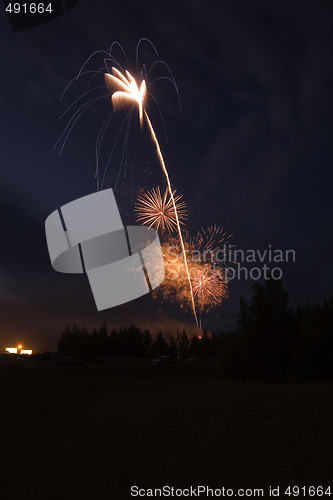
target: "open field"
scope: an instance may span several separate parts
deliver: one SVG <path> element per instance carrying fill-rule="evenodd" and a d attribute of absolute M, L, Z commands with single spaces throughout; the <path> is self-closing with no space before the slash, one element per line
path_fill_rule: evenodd
<path fill-rule="evenodd" d="M 155 369 L 140 366 L 124 369 L 90 366 L 62 369 L 49 366 L 0 366 L 0 459 L 0 499 L 5 500 L 43 499 L 118 500 L 130 498 L 130 484 L 143 487 L 205 485 L 234 488 L 266 488 L 270 485 L 327 485 L 332 481 L 333 459 L 333 384 L 287 385 L 230 384 L 218 377 L 192 374 L 183 370 Z"/>

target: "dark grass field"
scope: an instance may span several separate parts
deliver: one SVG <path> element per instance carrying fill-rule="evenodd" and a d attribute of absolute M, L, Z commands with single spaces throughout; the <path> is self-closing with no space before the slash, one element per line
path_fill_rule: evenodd
<path fill-rule="evenodd" d="M 217 376 L 194 373 L 192 369 L 175 370 L 139 365 L 124 369 L 104 366 L 89 366 L 61 369 L 50 366 L 27 366 L 0 366 L 0 461 L 0 500 L 46 499 L 130 499 L 130 485 L 145 487 L 204 485 L 233 488 L 267 488 L 273 486 L 303 485 L 328 486 L 333 476 L 333 384 L 287 385 L 231 384 Z"/>

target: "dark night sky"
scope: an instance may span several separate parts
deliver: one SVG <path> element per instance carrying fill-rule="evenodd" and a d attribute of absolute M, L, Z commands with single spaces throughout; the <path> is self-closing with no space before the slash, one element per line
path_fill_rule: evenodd
<path fill-rule="evenodd" d="M 14 34 L 4 13 L 0 13 L 0 90 L 1 128 L 0 211 L 2 235 L 0 267 L 0 347 L 21 342 L 36 349 L 55 347 L 58 336 L 67 323 L 95 325 L 105 321 L 117 327 L 130 320 L 142 325 L 171 328 L 194 324 L 190 313 L 181 316 L 177 308 L 164 306 L 162 311 L 158 302 L 147 296 L 127 305 L 97 313 L 86 277 L 60 274 L 52 270 L 45 241 L 44 222 L 49 214 L 63 204 L 94 191 L 94 145 L 99 125 L 106 116 L 102 106 L 91 107 L 75 128 L 61 157 L 52 148 L 67 122 L 57 120 L 66 107 L 59 100 L 61 93 L 89 55 L 97 49 L 107 49 L 115 39 L 122 44 L 130 60 L 134 63 L 136 44 L 141 37 L 148 37 L 156 46 L 162 59 L 171 67 L 180 91 L 183 114 L 179 117 L 176 95 L 164 83 L 154 88 L 155 96 L 160 98 L 169 138 L 163 149 L 172 179 L 187 201 L 190 217 L 189 228 L 193 233 L 201 227 L 217 223 L 234 235 L 232 241 L 241 249 L 266 249 L 270 243 L 273 248 L 296 250 L 296 262 L 284 265 L 283 281 L 292 305 L 322 301 L 332 292 L 333 276 L 331 263 L 333 67 L 333 5 L 331 1 L 253 2 L 234 0 L 230 2 L 131 2 L 81 0 L 74 9 L 54 21 Z M 230 295 L 222 307 L 205 319 L 205 325 L 217 331 L 235 327 L 240 293 L 250 298 L 252 281 L 241 280 L 231 284 Z M 134 140 L 128 151 L 144 151 L 143 162 L 155 160 Z M 67 104 L 79 95 L 73 85 Z"/>

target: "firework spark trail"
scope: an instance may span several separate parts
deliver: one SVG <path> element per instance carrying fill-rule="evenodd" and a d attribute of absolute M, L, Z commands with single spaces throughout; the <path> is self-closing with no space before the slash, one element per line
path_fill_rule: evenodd
<path fill-rule="evenodd" d="M 133 76 L 126 70 L 124 75 L 116 68 L 112 66 L 112 73 L 105 73 L 105 79 L 106 87 L 111 95 L 111 99 L 114 107 L 117 108 L 118 106 L 126 103 L 131 105 L 138 104 L 140 126 L 142 126 L 144 117 L 146 119 L 153 141 L 155 144 L 159 160 L 167 182 L 167 185 L 175 214 L 176 223 L 182 250 L 190 293 L 193 312 L 196 323 L 198 327 L 198 321 L 193 293 L 192 285 L 189 270 L 184 242 L 179 219 L 175 200 L 169 176 L 160 147 L 157 137 L 145 107 L 145 102 L 147 93 L 145 80 L 143 79 L 139 87 Z"/>
<path fill-rule="evenodd" d="M 89 100 L 89 101 L 82 105 L 80 107 L 73 115 L 70 120 L 69 120 L 62 133 L 58 140 L 54 146 L 53 149 L 57 149 L 56 148 L 63 138 L 63 140 L 62 144 L 60 148 L 59 156 L 61 155 L 65 145 L 71 132 L 75 125 L 78 120 L 86 110 L 92 104 L 98 101 L 99 100 L 106 98 L 108 96 L 99 96 Z"/>
<path fill-rule="evenodd" d="M 187 275 L 188 282 L 190 290 L 191 300 L 193 312 L 197 326 L 199 326 L 196 310 L 194 299 L 193 290 L 189 270 L 186 253 L 184 242 L 183 238 L 179 219 L 175 201 L 168 173 L 163 157 L 156 135 L 149 118 L 145 109 L 144 114 L 151 132 L 152 137 L 155 143 L 159 159 L 166 178 L 169 192 L 172 202 L 175 214 L 176 222 L 181 245 L 183 254 L 185 267 Z"/>

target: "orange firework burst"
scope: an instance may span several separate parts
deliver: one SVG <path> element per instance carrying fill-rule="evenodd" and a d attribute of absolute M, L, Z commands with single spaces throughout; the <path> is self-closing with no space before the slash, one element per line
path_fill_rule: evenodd
<path fill-rule="evenodd" d="M 228 285 L 224 268 L 216 265 L 216 262 L 205 262 L 203 255 L 188 237 L 184 242 L 187 256 L 187 261 L 195 305 L 200 315 L 208 311 L 221 304 L 223 299 L 227 296 Z M 154 294 L 165 300 L 172 301 L 176 300 L 180 304 L 182 308 L 186 308 L 192 303 L 187 284 L 185 268 L 183 256 L 178 240 L 170 236 L 167 241 L 162 244 L 162 249 L 164 261 L 166 277 L 159 290 Z"/>
<path fill-rule="evenodd" d="M 200 312 L 206 311 L 220 304 L 226 295 L 226 285 L 224 281 L 224 273 L 215 269 L 209 265 L 205 264 L 205 265 L 196 266 L 191 275 L 192 285 L 195 301 Z"/>
<path fill-rule="evenodd" d="M 177 222 L 173 202 L 167 189 L 162 196 L 159 186 L 150 190 L 139 197 L 135 206 L 135 210 L 137 213 L 137 221 L 143 224 L 161 231 L 162 235 L 166 232 L 171 233 L 175 230 L 177 230 Z M 182 195 L 176 195 L 176 189 L 173 193 L 175 205 L 178 215 L 179 222 L 182 226 L 187 218 L 186 204 L 182 200 Z"/>

